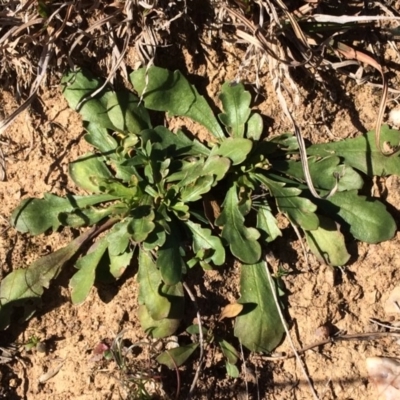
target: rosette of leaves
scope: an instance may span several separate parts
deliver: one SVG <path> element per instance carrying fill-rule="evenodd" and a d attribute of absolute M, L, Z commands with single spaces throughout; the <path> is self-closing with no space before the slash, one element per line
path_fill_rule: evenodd
<path fill-rule="evenodd" d="M 349 258 L 342 231 L 348 231 L 355 238 L 372 244 L 392 238 L 396 228 L 394 220 L 381 202 L 358 194 L 363 185 L 363 176 L 400 174 L 399 156 L 384 157 L 375 146 L 373 131 L 357 138 L 334 143 L 311 146 L 308 150 L 310 175 L 322 198 L 313 198 L 306 185 L 295 138 L 290 133 L 264 139 L 263 118 L 250 108 L 251 97 L 242 84 L 223 84 L 220 97 L 222 111 L 216 116 L 208 103 L 180 72 L 154 67 L 135 71 L 129 76 L 137 94 L 106 89 L 92 99 L 91 93 L 102 84 L 83 71 L 66 74 L 63 79 L 64 94 L 70 106 L 81 113 L 87 133 L 85 138 L 95 149 L 69 165 L 69 173 L 75 184 L 90 194 L 61 197 L 46 193 L 42 199 L 25 199 L 12 215 L 11 222 L 19 231 L 36 235 L 65 226 L 77 228 L 91 226 L 68 246 L 40 259 L 25 269 L 17 269 L 2 280 L 0 288 L 0 324 L 3 328 L 9 325 L 13 306 L 24 306 L 26 318 L 31 315 L 44 290 L 59 273 L 62 267 L 74 258 L 77 271 L 70 280 L 72 302 L 79 304 L 86 299 L 97 278 L 120 278 L 128 266 L 137 262 L 139 289 L 139 318 L 145 331 L 155 337 L 170 335 L 176 330 L 182 317 L 184 303 L 183 280 L 189 269 L 197 265 L 207 269 L 224 265 L 227 251 L 241 263 L 240 287 L 242 310 L 235 320 L 235 335 L 252 351 L 271 351 L 282 339 L 284 330 L 272 295 L 278 288 L 269 286 L 262 253 L 281 233 L 275 215 L 280 212 L 294 225 L 303 231 L 310 249 L 321 261 L 333 265 L 344 265 Z M 196 121 L 209 131 L 209 140 L 202 143 L 195 138 L 196 132 L 171 131 L 164 126 L 153 126 L 148 110 L 166 112 L 171 116 L 182 116 Z M 399 132 L 384 127 L 380 139 L 395 145 L 399 140 Z M 336 185 L 335 194 L 324 198 Z"/>

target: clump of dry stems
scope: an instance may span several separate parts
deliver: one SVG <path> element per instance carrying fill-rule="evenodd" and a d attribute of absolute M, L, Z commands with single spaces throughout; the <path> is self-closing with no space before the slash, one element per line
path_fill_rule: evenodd
<path fill-rule="evenodd" d="M 2 0 L 0 6 L 0 77 L 3 87 L 12 88 L 21 105 L 17 110 L 0 122 L 0 135 L 18 115 L 32 103 L 44 78 L 51 72 L 57 76 L 67 68 L 86 65 L 95 66 L 107 78 L 105 84 L 113 81 L 118 70 L 122 78 L 127 78 L 127 68 L 134 69 L 141 65 L 153 62 L 157 48 L 166 42 L 172 30 L 182 29 L 181 35 L 185 38 L 185 24 L 173 23 L 183 17 L 190 21 L 191 14 L 202 13 L 204 8 L 197 0 L 132 0 L 120 1 L 102 0 L 88 1 L 84 0 L 58 1 L 41 0 L 7 1 Z M 281 0 L 211 0 L 207 4 L 215 13 L 215 22 L 223 22 L 223 25 L 209 24 L 215 26 L 235 27 L 237 40 L 248 45 L 244 65 L 248 66 L 253 60 L 256 74 L 262 63 L 267 61 L 270 77 L 283 111 L 292 124 L 300 145 L 304 167 L 310 189 L 317 196 L 309 177 L 303 141 L 299 128 L 291 112 L 292 107 L 300 102 L 298 87 L 291 74 L 293 68 L 301 68 L 323 85 L 328 72 L 344 72 L 359 82 L 381 86 L 383 90 L 376 121 L 377 144 L 389 91 L 398 94 L 395 89 L 389 87 L 384 68 L 374 45 L 384 42 L 399 54 L 397 47 L 399 16 L 399 2 L 376 1 L 368 2 L 363 1 Z M 379 73 L 370 80 L 362 74 L 364 66 L 371 67 Z M 214 28 L 210 35 L 219 34 Z M 0 155 L 0 166 L 5 164 Z M 256 85 L 261 86 L 257 78 Z"/>
<path fill-rule="evenodd" d="M 127 64 L 133 68 L 150 62 L 154 59 L 156 50 L 170 30 L 170 23 L 185 14 L 186 2 L 175 3 L 165 1 L 137 0 L 115 1 L 105 0 L 87 1 L 83 0 L 57 1 L 40 0 L 14 1 L 0 1 L 0 80 L 3 86 L 11 90 L 21 103 L 20 107 L 0 122 L 0 136 L 16 117 L 32 103 L 42 82 L 49 74 L 58 76 L 68 68 L 81 67 L 87 65 L 96 66 L 107 79 L 106 83 L 113 81 L 117 71 L 127 80 Z M 129 57 L 128 51 L 133 48 L 135 58 Z M 0 174 L 0 178 L 4 180 L 4 169 Z"/>

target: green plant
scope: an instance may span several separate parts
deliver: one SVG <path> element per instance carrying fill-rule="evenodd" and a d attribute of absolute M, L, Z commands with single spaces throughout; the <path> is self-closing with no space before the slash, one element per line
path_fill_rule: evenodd
<path fill-rule="evenodd" d="M 219 335 L 215 333 L 213 327 L 208 328 L 202 327 L 202 339 L 200 339 L 200 327 L 196 323 L 187 327 L 186 332 L 196 339 L 192 343 L 176 347 L 166 350 L 157 356 L 156 360 L 160 363 L 171 369 L 177 368 L 184 364 L 187 360 L 199 346 L 200 340 L 203 340 L 203 346 L 208 346 L 219 347 L 220 350 L 224 358 L 227 375 L 234 378 L 238 378 L 240 374 L 239 370 L 236 365 L 240 357 L 238 352 L 233 345 L 223 338 L 224 335 Z"/>
<path fill-rule="evenodd" d="M 139 97 L 131 93 L 106 90 L 93 99 L 89 96 L 101 83 L 84 72 L 69 73 L 63 79 L 65 97 L 72 108 L 79 107 L 87 132 L 85 139 L 97 150 L 79 158 L 68 166 L 70 175 L 76 186 L 92 194 L 61 197 L 46 193 L 42 199 L 25 199 L 12 214 L 11 221 L 18 231 L 36 235 L 65 226 L 75 227 L 92 226 L 65 247 L 36 261 L 26 269 L 17 269 L 2 280 L 0 288 L 0 324 L 3 329 L 9 325 L 13 306 L 24 306 L 26 319 L 31 315 L 44 290 L 70 260 L 80 255 L 75 264 L 77 271 L 70 280 L 72 302 L 79 304 L 86 299 L 96 279 L 119 279 L 135 258 L 138 264 L 139 304 L 138 315 L 144 330 L 155 338 L 170 335 L 178 328 L 184 309 L 183 278 L 197 264 L 206 270 L 226 263 L 226 248 L 241 265 L 240 290 L 243 309 L 235 323 L 235 334 L 245 346 L 254 351 L 270 351 L 281 341 L 284 329 L 279 317 L 266 274 L 262 251 L 281 234 L 275 216 L 279 211 L 303 232 L 311 250 L 321 261 L 334 265 L 344 265 L 349 259 L 342 230 L 347 230 L 358 240 L 374 243 L 390 239 L 396 230 L 395 222 L 381 202 L 358 194 L 364 183 L 361 173 L 371 175 L 400 174 L 399 156 L 386 157 L 375 147 L 373 131 L 357 138 L 334 143 L 315 145 L 308 148 L 310 175 L 322 198 L 315 198 L 309 193 L 298 157 L 297 141 L 290 133 L 263 139 L 263 118 L 250 108 L 251 97 L 241 84 L 224 83 L 220 96 L 223 111 L 216 117 L 206 101 L 180 72 L 154 67 L 135 71 L 129 76 Z M 203 143 L 179 130 L 173 133 L 164 126 L 153 127 L 148 110 L 162 111 L 174 116 L 183 116 L 198 122 L 208 130 L 209 138 Z M 399 132 L 383 127 L 380 140 L 398 144 Z"/>
<path fill-rule="evenodd" d="M 26 351 L 30 351 L 34 349 L 38 351 L 39 352 L 45 353 L 46 351 L 46 344 L 42 341 L 41 341 L 39 337 L 33 334 L 29 337 L 27 342 L 24 343 L 24 346 Z"/>
<path fill-rule="evenodd" d="M 108 360 L 113 359 L 118 367 L 120 375 L 120 383 L 126 394 L 125 398 L 134 400 L 135 399 L 145 400 L 150 399 L 155 399 L 154 395 L 149 393 L 148 387 L 152 386 L 156 387 L 157 378 L 149 364 L 145 366 L 133 356 L 133 349 L 145 344 L 138 343 L 127 347 L 124 344 L 124 340 L 123 336 L 124 332 L 120 332 L 113 341 L 111 347 L 108 352 Z"/>

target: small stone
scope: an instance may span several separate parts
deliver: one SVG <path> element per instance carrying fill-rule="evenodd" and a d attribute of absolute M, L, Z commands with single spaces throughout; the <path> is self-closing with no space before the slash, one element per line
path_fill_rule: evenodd
<path fill-rule="evenodd" d="M 42 353 L 46 353 L 47 351 L 47 347 L 45 342 L 39 342 L 36 347 L 37 352 Z"/>
<path fill-rule="evenodd" d="M 327 340 L 331 337 L 332 333 L 332 331 L 331 326 L 327 323 L 325 323 L 317 328 L 315 332 L 315 335 L 319 340 L 324 341 L 322 340 Z"/>
<path fill-rule="evenodd" d="M 15 388 L 18 386 L 18 383 L 16 379 L 10 379 L 9 384 L 10 387 Z"/>
<path fill-rule="evenodd" d="M 398 107 L 391 110 L 388 117 L 388 121 L 392 124 L 396 126 L 400 126 L 400 107 L 399 109 Z"/>

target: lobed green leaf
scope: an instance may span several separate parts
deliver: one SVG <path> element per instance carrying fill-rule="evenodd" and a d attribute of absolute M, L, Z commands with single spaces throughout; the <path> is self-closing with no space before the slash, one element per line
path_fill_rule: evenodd
<path fill-rule="evenodd" d="M 143 99 L 146 107 L 153 110 L 167 112 L 172 115 L 188 117 L 206 127 L 219 140 L 226 138 L 212 110 L 202 95 L 200 96 L 195 87 L 189 83 L 185 77 L 178 71 L 173 72 L 157 67 L 136 69 L 130 76 L 131 81 L 135 89 Z"/>
<path fill-rule="evenodd" d="M 76 161 L 69 164 L 69 175 L 77 186 L 89 192 L 96 193 L 101 192 L 100 185 L 101 187 L 101 179 L 108 179 L 112 178 L 112 174 L 102 160 L 103 157 L 92 153 L 88 153 L 78 158 Z"/>
<path fill-rule="evenodd" d="M 216 220 L 216 224 L 223 227 L 221 233 L 222 237 L 226 240 L 230 247 L 232 254 L 240 260 L 246 263 L 251 264 L 257 262 L 261 256 L 261 246 L 257 241 L 260 235 L 256 229 L 244 227 L 244 218 L 238 207 L 239 200 L 237 194 L 237 188 L 234 184 L 228 191 L 223 204 L 223 209 L 220 215 Z"/>
<path fill-rule="evenodd" d="M 126 250 L 126 251 L 122 253 L 117 255 L 108 253 L 109 255 L 110 262 L 109 271 L 114 278 L 119 279 L 123 274 L 131 262 L 134 252 L 131 250 Z"/>
<path fill-rule="evenodd" d="M 216 236 L 213 236 L 210 229 L 202 228 L 200 224 L 193 223 L 193 222 L 189 220 L 185 222 L 185 223 L 193 234 L 193 249 L 194 253 L 196 253 L 203 249 L 209 249 L 213 252 L 210 258 L 216 266 L 222 265 L 225 261 L 225 251 L 220 239 Z"/>
<path fill-rule="evenodd" d="M 132 218 L 128 227 L 128 231 L 132 236 L 133 240 L 138 243 L 145 241 L 149 234 L 154 230 L 155 226 L 154 220 L 155 216 L 154 210 L 149 206 L 138 206 L 131 212 Z"/>
<path fill-rule="evenodd" d="M 71 258 L 75 256 L 82 246 L 91 236 L 95 231 L 94 227 L 72 241 L 69 245 L 41 258 L 34 262 L 27 268 L 21 268 L 14 271 L 1 280 L 0 287 L 0 329 L 6 329 L 9 325 L 12 312 L 14 307 L 24 307 L 24 320 L 31 317 L 40 302 L 44 289 L 49 287 L 51 280 L 57 277 L 63 267 Z"/>
<path fill-rule="evenodd" d="M 256 113 L 253 113 L 250 117 L 247 122 L 246 137 L 254 141 L 260 141 L 263 130 L 263 120 L 260 114 Z"/>
<path fill-rule="evenodd" d="M 157 321 L 168 317 L 171 308 L 171 304 L 167 297 L 160 294 L 160 290 L 162 283 L 161 274 L 155 263 L 149 253 L 141 249 L 139 252 L 139 268 L 137 277 L 139 285 L 139 304 L 145 304 L 149 314 L 152 319 Z"/>
<path fill-rule="evenodd" d="M 243 138 L 245 130 L 245 125 L 250 115 L 251 109 L 250 111 L 251 96 L 249 92 L 245 90 L 243 84 L 239 83 L 237 84 L 226 82 L 222 85 L 221 93 L 219 97 L 222 103 L 224 113 L 219 114 L 220 121 L 225 125 L 230 136 L 234 138 Z"/>
<path fill-rule="evenodd" d="M 149 115 L 146 109 L 141 105 L 138 97 L 128 92 L 118 92 L 108 95 L 107 108 L 108 116 L 118 131 L 128 133 L 139 134 L 144 130 L 152 127 Z"/>
<path fill-rule="evenodd" d="M 196 179 L 196 181 L 183 187 L 180 192 L 180 198 L 183 203 L 192 202 L 197 201 L 201 199 L 203 195 L 209 192 L 214 182 L 214 178 L 210 174 L 205 176 L 201 176 Z"/>
<path fill-rule="evenodd" d="M 229 138 L 224 140 L 221 144 L 219 148 L 213 155 L 220 155 L 230 159 L 233 165 L 237 165 L 243 163 L 246 158 L 252 149 L 253 143 L 251 140 L 243 138 Z"/>
<path fill-rule="evenodd" d="M 270 352 L 275 349 L 282 340 L 285 330 L 280 318 L 278 310 L 273 297 L 273 292 L 276 288 L 271 288 L 265 270 L 266 266 L 265 262 L 261 262 L 251 265 L 244 265 L 241 267 L 240 288 L 241 297 L 238 302 L 244 305 L 243 311 L 236 319 L 234 331 L 235 336 L 238 337 L 242 344 L 250 350 L 258 352 Z"/>
<path fill-rule="evenodd" d="M 335 155 L 344 158 L 346 164 L 370 176 L 375 176 L 400 175 L 400 155 L 398 152 L 391 156 L 386 156 L 380 152 L 375 143 L 375 132 L 371 131 L 359 137 L 323 144 L 317 144 L 310 146 L 307 150 L 307 154 L 321 157 L 325 157 L 331 155 Z M 400 132 L 397 130 L 393 130 L 386 126 L 382 126 L 380 138 L 382 146 L 386 141 L 393 147 L 397 146 L 400 140 Z"/>
<path fill-rule="evenodd" d="M 257 228 L 261 231 L 261 235 L 267 243 L 274 241 L 278 236 L 282 236 L 282 233 L 278 226 L 277 221 L 273 214 L 272 215 L 271 209 L 267 203 L 258 207 L 257 214 Z"/>
<path fill-rule="evenodd" d="M 130 240 L 129 226 L 132 221 L 132 218 L 125 218 L 125 219 L 115 224 L 108 233 L 106 239 L 108 242 L 108 251 L 110 256 L 115 255 L 119 255 L 125 252 L 128 247 Z"/>
<path fill-rule="evenodd" d="M 116 129 L 109 117 L 107 111 L 107 104 L 113 93 L 108 89 L 103 89 L 98 95 L 93 98 L 90 98 L 93 92 L 101 86 L 100 80 L 96 79 L 87 70 L 80 70 L 76 72 L 69 72 L 62 77 L 61 84 L 63 88 L 63 93 L 70 107 L 75 110 L 80 103 L 86 98 L 88 99 L 82 103 L 77 111 L 82 115 L 83 120 L 96 124 L 104 128 L 115 130 Z"/>
<path fill-rule="evenodd" d="M 340 266 L 345 265 L 350 258 L 350 254 L 347 252 L 344 238 L 335 222 L 331 219 L 323 216 L 318 215 L 319 221 L 319 226 L 316 230 L 306 231 L 304 230 L 307 242 L 311 250 L 317 257 L 320 261 L 333 266 Z"/>
<path fill-rule="evenodd" d="M 335 186 L 338 178 L 337 190 L 341 191 L 357 189 L 361 189 L 364 184 L 362 177 L 352 168 L 348 165 L 340 164 L 340 158 L 336 156 L 327 156 L 327 157 L 320 159 L 316 157 L 310 157 L 308 160 L 309 170 L 314 186 L 321 189 L 330 190 Z M 286 160 L 284 161 L 272 161 L 272 168 L 282 173 L 305 183 L 304 171 L 300 161 Z"/>
<path fill-rule="evenodd" d="M 359 196 L 356 190 L 339 192 L 330 197 L 326 200 L 316 200 L 320 208 L 332 218 L 335 216 L 349 227 L 350 233 L 357 239 L 369 243 L 377 243 L 391 239 L 394 235 L 396 230 L 396 224 L 393 218 L 382 203 L 376 200 L 368 199 L 364 196 Z"/>
<path fill-rule="evenodd" d="M 285 187 L 284 183 L 277 182 L 260 174 L 256 174 L 256 178 L 268 188 L 275 199 L 280 211 L 288 215 L 291 221 L 306 230 L 313 230 L 317 229 L 319 221 L 317 216 L 315 213 L 317 206 L 308 199 L 300 197 L 301 191 L 300 189 L 293 187 Z"/>
<path fill-rule="evenodd" d="M 170 369 L 175 369 L 179 367 L 184 364 L 191 355 L 192 355 L 199 345 L 198 343 L 192 343 L 192 344 L 181 346 L 165 351 L 159 355 L 156 359 L 159 363 L 165 365 Z"/>
<path fill-rule="evenodd" d="M 107 248 L 108 244 L 107 240 L 104 238 L 92 245 L 92 246 L 86 255 L 82 257 L 76 262 L 75 267 L 79 270 L 73 276 L 70 281 L 71 293 L 71 299 L 74 304 L 82 304 L 86 299 L 95 283 L 96 269 Z"/>
<path fill-rule="evenodd" d="M 11 224 L 19 231 L 24 233 L 28 232 L 33 235 L 38 235 L 50 229 L 56 231 L 63 222 L 62 220 L 65 213 L 70 213 L 83 208 L 100 203 L 116 199 L 115 197 L 108 195 L 74 196 L 69 195 L 64 198 L 48 193 L 44 193 L 44 199 L 30 198 L 23 200 L 17 208 L 12 212 L 11 219 Z"/>

